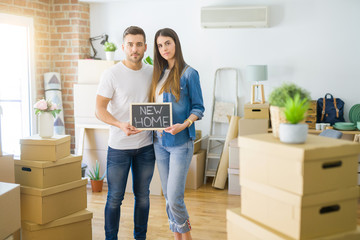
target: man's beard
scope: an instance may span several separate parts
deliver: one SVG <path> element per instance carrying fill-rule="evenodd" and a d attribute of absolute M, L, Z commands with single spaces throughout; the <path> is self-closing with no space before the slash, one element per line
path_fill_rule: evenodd
<path fill-rule="evenodd" d="M 137 57 L 137 59 L 135 59 L 131 56 L 127 56 L 127 60 L 134 63 L 138 63 L 142 61 L 143 55 L 141 56 L 139 53 Z"/>

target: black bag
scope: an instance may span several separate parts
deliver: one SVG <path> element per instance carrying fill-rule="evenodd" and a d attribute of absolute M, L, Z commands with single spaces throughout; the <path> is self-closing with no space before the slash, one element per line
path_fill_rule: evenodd
<path fill-rule="evenodd" d="M 344 122 L 343 109 L 344 111 L 344 103 L 341 99 L 337 98 L 333 98 L 332 94 L 328 93 L 323 97 L 325 98 L 319 98 L 317 101 L 317 122 L 320 123 L 329 123 L 332 125 L 337 122 Z"/>

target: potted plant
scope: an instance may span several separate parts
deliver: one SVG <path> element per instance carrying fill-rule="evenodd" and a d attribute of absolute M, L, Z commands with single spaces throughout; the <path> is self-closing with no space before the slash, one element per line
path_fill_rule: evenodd
<path fill-rule="evenodd" d="M 145 63 L 151 65 L 153 65 L 153 59 L 149 56 L 148 56 L 143 60 L 144 62 Z"/>
<path fill-rule="evenodd" d="M 92 170 L 88 170 L 88 174 L 87 175 L 90 179 L 91 180 L 92 192 L 100 192 L 102 191 L 103 183 L 104 178 L 106 174 L 106 170 L 104 173 L 100 178 L 100 165 L 97 159 L 96 162 L 95 167 L 92 168 Z"/>
<path fill-rule="evenodd" d="M 35 114 L 39 116 L 39 136 L 43 138 L 49 138 L 53 136 L 54 132 L 54 118 L 57 116 L 55 115 L 60 113 L 61 109 L 59 109 L 56 103 L 54 103 L 50 100 L 41 99 L 34 104 Z"/>
<path fill-rule="evenodd" d="M 270 108 L 271 122 L 273 134 L 275 137 L 279 137 L 279 129 L 280 123 L 286 123 L 287 121 L 285 117 L 284 112 L 285 103 L 289 97 L 294 98 L 296 94 L 299 94 L 301 100 L 302 99 L 310 99 L 310 94 L 307 90 L 303 89 L 295 84 L 293 83 L 284 83 L 279 87 L 274 89 L 271 93 L 269 97 Z"/>
<path fill-rule="evenodd" d="M 110 42 L 105 42 L 104 46 L 104 50 L 106 55 L 106 60 L 112 61 L 114 60 L 114 56 L 116 49 L 117 51 L 117 47 L 114 43 Z"/>
<path fill-rule="evenodd" d="M 309 106 L 309 100 L 306 98 L 301 98 L 299 93 L 296 93 L 294 97 L 290 97 L 290 96 L 286 98 L 284 112 L 286 119 L 289 123 L 280 123 L 279 129 L 279 133 L 280 141 L 286 143 L 292 143 L 296 144 L 303 143 L 306 141 L 308 130 L 308 125 L 305 123 L 301 123 L 304 119 L 308 110 Z"/>

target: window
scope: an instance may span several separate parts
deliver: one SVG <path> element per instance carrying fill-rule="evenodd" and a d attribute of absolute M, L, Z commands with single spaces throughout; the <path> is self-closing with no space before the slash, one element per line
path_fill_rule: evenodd
<path fill-rule="evenodd" d="M 31 40 L 33 25 L 33 19 L 5 14 L 0 14 L 0 32 L 4 33 L 0 39 L 0 64 L 1 68 L 0 75 L 0 106 L 2 109 L 1 122 L 1 129 L 2 149 L 3 153 L 9 154 L 20 155 L 20 150 L 19 139 L 31 135 L 32 112 L 30 95 L 31 97 L 31 75 L 30 52 L 32 40 Z"/>

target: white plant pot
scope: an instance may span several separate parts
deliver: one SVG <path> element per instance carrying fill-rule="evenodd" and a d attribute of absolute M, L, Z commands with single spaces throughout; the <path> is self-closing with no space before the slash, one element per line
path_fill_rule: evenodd
<path fill-rule="evenodd" d="M 111 61 L 115 60 L 114 59 L 115 52 L 106 51 L 105 53 L 106 55 L 106 60 Z"/>
<path fill-rule="evenodd" d="M 297 144 L 304 143 L 306 140 L 308 132 L 308 125 L 304 123 L 299 124 L 281 123 L 279 127 L 279 135 L 280 141 L 286 143 Z"/>
<path fill-rule="evenodd" d="M 54 119 L 53 115 L 49 112 L 44 112 L 39 115 L 39 136 L 43 138 L 50 138 L 53 136 L 54 132 Z"/>

